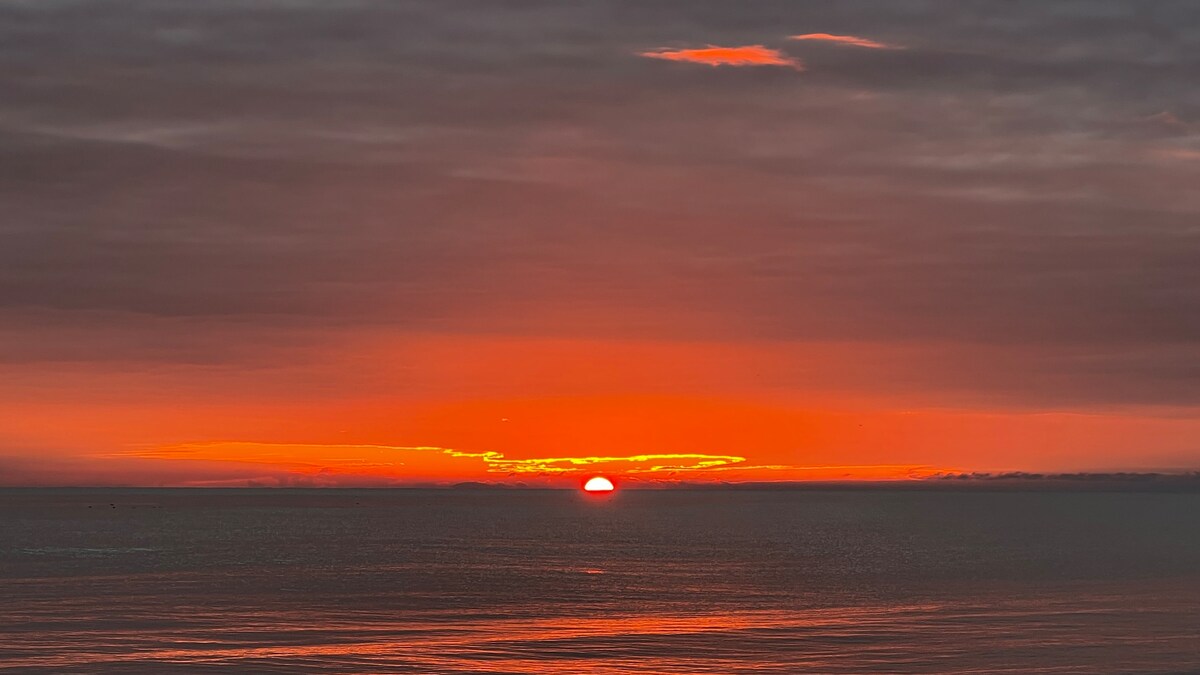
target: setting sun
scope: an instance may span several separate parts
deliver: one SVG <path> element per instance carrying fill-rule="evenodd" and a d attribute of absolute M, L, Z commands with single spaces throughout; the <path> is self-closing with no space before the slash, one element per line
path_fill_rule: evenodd
<path fill-rule="evenodd" d="M 584 491 L 591 493 L 611 492 L 615 489 L 614 485 L 609 479 L 599 476 L 589 478 L 583 487 Z"/>

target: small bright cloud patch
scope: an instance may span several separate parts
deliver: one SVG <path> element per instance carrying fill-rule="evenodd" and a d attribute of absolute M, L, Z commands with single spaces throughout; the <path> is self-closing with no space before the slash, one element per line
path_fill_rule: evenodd
<path fill-rule="evenodd" d="M 701 64 L 712 66 L 782 66 L 802 70 L 804 65 L 799 61 L 778 50 L 761 45 L 754 45 L 727 47 L 708 45 L 707 47 L 690 49 L 670 49 L 664 48 L 640 52 L 640 56 L 657 59 Z"/>

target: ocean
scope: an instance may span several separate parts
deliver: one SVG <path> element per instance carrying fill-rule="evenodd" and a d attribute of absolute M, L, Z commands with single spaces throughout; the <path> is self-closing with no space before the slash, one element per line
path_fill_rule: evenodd
<path fill-rule="evenodd" d="M 939 490 L 622 490 L 608 498 L 551 490 L 0 489 L 0 673 L 1001 673 L 1200 673 L 1200 493 Z"/>

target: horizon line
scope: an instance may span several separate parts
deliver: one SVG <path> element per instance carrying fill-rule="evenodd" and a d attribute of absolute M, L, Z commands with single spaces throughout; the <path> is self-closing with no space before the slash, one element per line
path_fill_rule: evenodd
<path fill-rule="evenodd" d="M 995 487 L 1096 488 L 1150 489 L 1180 487 L 1200 488 L 1200 469 L 1165 472 L 1073 472 L 1051 473 L 1021 472 L 955 474 L 905 479 L 787 480 L 773 481 L 633 481 L 622 484 L 620 490 L 651 491 L 695 490 L 699 491 L 740 490 L 871 489 L 877 490 L 964 489 Z M 474 490 L 519 491 L 575 491 L 580 489 L 575 485 L 469 481 L 450 483 L 347 484 L 303 485 L 257 484 L 250 480 L 244 484 L 73 484 L 22 484 L 0 485 L 0 490 L 316 490 L 411 490 L 466 491 Z"/>

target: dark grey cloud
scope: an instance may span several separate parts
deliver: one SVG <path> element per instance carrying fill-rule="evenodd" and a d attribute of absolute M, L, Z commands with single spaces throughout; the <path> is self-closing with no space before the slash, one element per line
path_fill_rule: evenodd
<path fill-rule="evenodd" d="M 1200 339 L 1200 123 L 1200 9 L 1192 2 L 629 2 L 0 2 L 0 242 L 0 325 L 26 359 L 83 358 L 62 328 L 139 315 L 126 355 L 205 362 L 251 358 L 220 339 L 197 338 L 206 317 L 281 332 L 332 326 L 719 339 L 933 341 L 1011 350 L 1002 371 L 981 365 L 961 388 L 1064 401 L 1195 403 Z M 709 45 L 770 44 L 805 62 L 808 69 L 716 69 L 637 58 L 639 50 Z M 856 35 L 906 47 L 901 50 L 848 49 L 785 39 L 807 31 Z M 96 359 L 121 357 L 121 339 L 110 337 Z"/>

